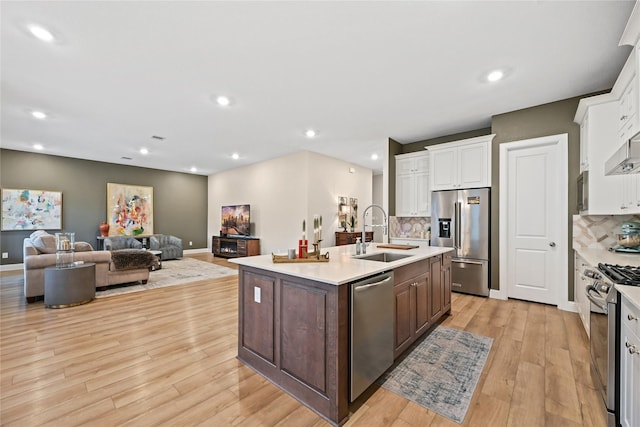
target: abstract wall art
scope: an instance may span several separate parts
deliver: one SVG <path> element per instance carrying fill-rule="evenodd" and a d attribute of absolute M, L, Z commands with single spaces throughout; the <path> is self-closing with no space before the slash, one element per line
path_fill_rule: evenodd
<path fill-rule="evenodd" d="M 109 224 L 109 235 L 114 236 L 121 235 L 132 236 L 149 235 L 153 234 L 153 187 L 112 183 L 107 183 L 107 221 Z"/>
<path fill-rule="evenodd" d="M 54 230 L 62 229 L 62 192 L 56 191 L 37 190 L 29 189 L 2 189 L 2 220 L 1 231 L 18 230 L 35 230 L 39 229 Z"/>

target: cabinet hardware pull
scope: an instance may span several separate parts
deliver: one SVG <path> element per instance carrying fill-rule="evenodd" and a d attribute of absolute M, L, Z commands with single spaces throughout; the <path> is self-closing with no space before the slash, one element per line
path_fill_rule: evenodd
<path fill-rule="evenodd" d="M 637 320 L 638 318 L 639 317 L 632 315 L 634 314 L 628 314 L 627 319 L 630 321 Z"/>
<path fill-rule="evenodd" d="M 630 345 L 628 348 L 628 350 L 629 354 L 633 355 L 634 354 L 640 354 L 640 350 L 634 345 Z"/>
<path fill-rule="evenodd" d="M 623 121 L 627 119 L 627 117 L 628 116 L 624 115 L 620 117 L 620 121 Z"/>

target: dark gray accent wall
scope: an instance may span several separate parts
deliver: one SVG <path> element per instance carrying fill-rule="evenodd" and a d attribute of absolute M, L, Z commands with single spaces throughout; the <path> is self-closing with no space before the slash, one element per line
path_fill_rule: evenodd
<path fill-rule="evenodd" d="M 395 178 L 396 176 L 396 172 L 395 155 L 402 154 L 403 152 L 403 145 L 393 139 L 389 138 L 388 143 L 388 167 L 389 175 L 388 179 L 389 183 L 388 184 L 389 209 L 388 216 L 395 216 L 396 182 Z"/>
<path fill-rule="evenodd" d="M 545 136 L 568 133 L 568 200 L 569 208 L 566 214 L 566 220 L 568 227 L 568 240 L 569 244 L 567 250 L 569 274 L 567 278 L 567 284 L 569 291 L 569 300 L 573 300 L 573 277 L 572 222 L 572 215 L 577 214 L 577 201 L 576 182 L 579 172 L 579 154 L 580 130 L 578 125 L 573 121 L 579 101 L 586 95 L 498 115 L 492 117 L 492 131 L 496 136 L 493 141 L 492 152 L 492 200 L 491 261 L 492 289 L 500 289 L 499 276 L 499 192 L 499 144 Z"/>
<path fill-rule="evenodd" d="M 118 183 L 153 187 L 154 205 L 154 233 L 175 235 L 182 238 L 184 250 L 207 248 L 207 216 L 208 178 L 204 176 L 71 158 L 3 149 L 0 152 L 0 185 L 4 188 L 22 188 L 61 191 L 63 202 L 62 222 L 63 230 L 76 233 L 76 240 L 90 242 L 95 248 L 100 224 L 107 216 L 107 183 Z M 1 231 L 0 236 L 0 251 L 9 253 L 9 259 L 1 259 L 2 264 L 21 263 L 23 239 L 31 235 L 31 231 Z M 189 246 L 189 240 L 194 244 Z"/>

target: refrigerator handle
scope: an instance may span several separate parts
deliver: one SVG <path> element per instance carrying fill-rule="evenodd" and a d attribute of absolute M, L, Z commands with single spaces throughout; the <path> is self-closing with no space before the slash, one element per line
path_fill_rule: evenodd
<path fill-rule="evenodd" d="M 455 230 L 454 228 L 455 237 L 454 235 L 455 241 L 454 246 L 455 244 L 456 249 L 460 249 L 461 241 L 460 231 L 461 227 L 460 226 L 461 206 L 460 202 L 456 202 L 455 205 Z"/>

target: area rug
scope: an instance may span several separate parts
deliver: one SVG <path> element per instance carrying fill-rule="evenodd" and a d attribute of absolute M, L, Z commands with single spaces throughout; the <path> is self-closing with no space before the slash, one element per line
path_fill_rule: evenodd
<path fill-rule="evenodd" d="M 162 261 L 162 269 L 151 272 L 147 284 L 136 283 L 111 286 L 104 291 L 96 291 L 96 298 L 100 298 L 147 290 L 184 284 L 202 280 L 219 278 L 238 274 L 237 270 L 190 258 L 184 258 L 177 260 Z"/>
<path fill-rule="evenodd" d="M 458 423 L 463 421 L 492 344 L 493 338 L 476 335 L 471 333 L 438 325 L 426 338 L 415 347 L 410 352 L 402 361 L 384 374 L 377 382 L 381 386 L 399 395 Z"/>

